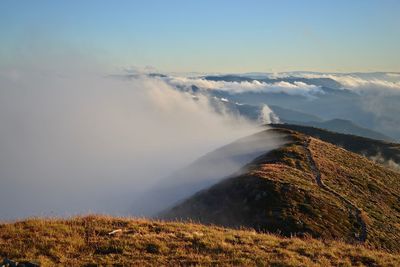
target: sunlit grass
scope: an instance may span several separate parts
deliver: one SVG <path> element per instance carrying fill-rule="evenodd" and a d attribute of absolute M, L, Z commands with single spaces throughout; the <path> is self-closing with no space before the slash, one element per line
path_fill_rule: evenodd
<path fill-rule="evenodd" d="M 257 233 L 251 230 L 235 230 L 189 223 L 168 223 L 160 221 L 151 221 L 139 219 L 116 218 L 101 216 L 89 216 L 70 219 L 33 219 L 12 223 L 0 225 L 0 255 L 15 260 L 26 260 L 39 263 L 45 266 L 53 266 L 57 264 L 72 266 L 94 264 L 109 265 L 113 264 L 134 265 L 209 265 L 217 264 L 230 265 L 315 266 L 319 265 L 328 266 L 374 265 L 385 266 L 398 266 L 400 262 L 400 255 L 391 254 L 381 251 L 369 249 L 360 245 L 350 245 L 337 241 L 324 242 L 319 240 L 308 238 L 285 238 L 275 235 Z M 123 230 L 112 235 L 108 234 L 117 228 Z"/>

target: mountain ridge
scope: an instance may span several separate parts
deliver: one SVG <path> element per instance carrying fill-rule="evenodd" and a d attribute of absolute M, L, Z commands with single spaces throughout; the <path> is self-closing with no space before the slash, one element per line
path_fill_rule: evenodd
<path fill-rule="evenodd" d="M 366 157 L 374 161 L 385 165 L 397 170 L 400 170 L 398 165 L 400 164 L 400 145 L 399 143 L 382 140 L 378 140 L 353 134 L 336 132 L 329 130 L 311 126 L 284 123 L 284 124 L 278 123 L 280 124 L 269 124 L 268 127 L 286 129 L 299 132 L 338 146 L 355 153 Z"/>
<path fill-rule="evenodd" d="M 400 173 L 386 168 L 382 165 L 372 162 L 363 156 L 303 134 L 286 129 L 275 129 L 290 134 L 292 138 L 291 142 L 256 159 L 245 167 L 243 174 L 224 180 L 206 190 L 201 191 L 172 209 L 165 212 L 161 217 L 169 220 L 180 219 L 188 219 L 207 224 L 215 224 L 235 228 L 243 226 L 253 228 L 259 231 L 278 233 L 288 236 L 309 234 L 313 237 L 327 239 L 340 239 L 350 243 L 365 243 L 377 248 L 384 248 L 394 252 L 400 250 L 397 244 L 400 240 L 399 230 L 400 206 L 400 187 L 396 182 L 400 177 Z"/>

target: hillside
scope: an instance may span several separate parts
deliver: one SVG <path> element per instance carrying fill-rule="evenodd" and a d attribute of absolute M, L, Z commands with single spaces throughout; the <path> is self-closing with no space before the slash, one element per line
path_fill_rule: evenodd
<path fill-rule="evenodd" d="M 201 190 L 209 187 L 213 185 L 234 173 L 257 157 L 281 146 L 286 142 L 285 135 L 272 131 L 262 131 L 240 139 L 221 147 L 206 154 L 196 160 L 187 166 L 174 172 L 167 177 L 163 177 L 148 189 L 140 194 L 133 194 L 132 199 L 131 212 L 136 215 L 152 216 L 173 206 L 179 201 L 188 197 Z"/>
<path fill-rule="evenodd" d="M 169 223 L 153 221 L 93 216 L 65 220 L 31 219 L 14 223 L 0 224 L 0 256 L 13 261 L 17 261 L 45 266 L 95 266 L 99 265 L 138 266 L 186 266 L 197 265 L 208 266 L 212 265 L 263 266 L 398 266 L 400 262 L 400 255 L 375 250 L 371 250 L 359 245 L 355 246 L 335 241 L 320 241 L 313 239 L 285 238 L 269 234 L 262 234 L 249 230 L 237 230 L 186 223 Z M 112 231 L 116 234 L 108 234 Z"/>
<path fill-rule="evenodd" d="M 376 248 L 384 248 L 391 251 L 399 251 L 400 233 L 400 173 L 373 162 L 364 157 L 317 139 L 285 129 L 275 129 L 291 136 L 292 141 L 280 148 L 261 156 L 245 167 L 241 174 L 232 177 L 196 194 L 160 216 L 166 219 L 187 219 L 207 224 L 214 224 L 236 228 L 243 226 L 255 229 L 262 232 L 274 232 L 287 236 L 296 235 L 301 236 L 306 235 L 326 239 L 338 239 L 351 243 L 364 243 Z"/>
<path fill-rule="evenodd" d="M 372 139 L 351 134 L 340 133 L 309 126 L 296 125 L 290 124 L 270 124 L 271 127 L 287 129 L 299 132 L 322 140 L 343 148 L 350 151 L 367 157 L 375 161 L 396 169 L 399 169 L 400 161 L 400 144 L 396 143 Z"/>

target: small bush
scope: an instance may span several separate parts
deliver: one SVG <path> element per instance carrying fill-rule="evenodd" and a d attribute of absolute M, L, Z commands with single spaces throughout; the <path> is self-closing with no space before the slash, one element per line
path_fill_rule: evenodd
<path fill-rule="evenodd" d="M 158 241 L 153 241 L 147 244 L 146 243 L 145 249 L 147 253 L 156 254 L 160 254 L 165 253 L 168 249 L 164 244 Z"/>

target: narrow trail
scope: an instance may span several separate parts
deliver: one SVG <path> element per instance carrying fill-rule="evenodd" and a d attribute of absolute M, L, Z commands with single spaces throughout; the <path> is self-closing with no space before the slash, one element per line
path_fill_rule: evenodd
<path fill-rule="evenodd" d="M 367 238 L 367 227 L 365 222 L 362 217 L 362 213 L 361 209 L 356 206 L 356 205 L 328 186 L 322 181 L 321 172 L 317 166 L 309 147 L 311 139 L 309 138 L 304 142 L 303 146 L 306 152 L 307 158 L 309 162 L 310 166 L 315 177 L 316 182 L 319 187 L 335 196 L 347 205 L 349 209 L 351 214 L 355 216 L 357 221 L 360 226 L 360 233 L 356 233 L 356 236 L 360 242 L 365 242 Z"/>

